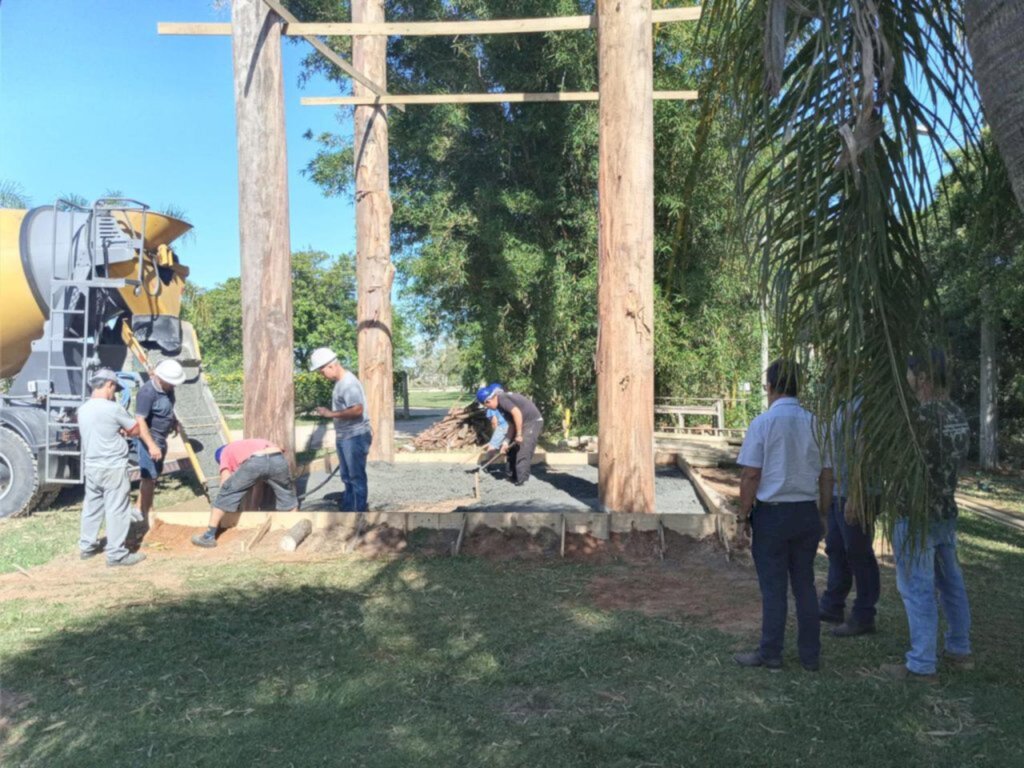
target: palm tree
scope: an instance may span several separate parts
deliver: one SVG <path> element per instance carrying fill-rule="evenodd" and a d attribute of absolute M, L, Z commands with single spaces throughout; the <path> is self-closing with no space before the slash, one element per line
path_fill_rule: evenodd
<path fill-rule="evenodd" d="M 883 483 L 897 492 L 883 495 L 884 502 L 910 512 L 912 526 L 919 529 L 928 519 L 923 457 L 912 426 L 910 394 L 904 376 L 907 355 L 943 342 L 935 292 L 923 260 L 919 212 L 928 208 L 947 148 L 967 149 L 980 134 L 979 101 L 964 42 L 965 28 L 979 63 L 978 78 L 997 142 L 1012 172 L 1024 178 L 1024 141 L 1019 132 L 1024 100 L 1024 72 L 1018 49 L 1009 53 L 1005 41 L 1021 34 L 1024 3 L 967 0 L 971 25 L 966 27 L 959 2 L 851 0 L 844 2 L 785 0 L 708 0 L 702 25 L 713 53 L 711 80 L 701 98 L 724 93 L 746 126 L 742 190 L 750 243 L 758 243 L 761 287 L 770 308 L 781 351 L 813 362 L 819 385 L 812 394 L 812 405 L 823 415 L 834 413 L 842 402 L 863 394 L 860 428 L 867 438 L 851 472 L 854 497 L 868 484 Z M 999 140 L 996 117 L 1007 121 L 1008 141 Z M 761 56 L 736 56 L 736 51 L 763 51 Z M 1024 181 L 1015 187 L 1023 201 Z"/>

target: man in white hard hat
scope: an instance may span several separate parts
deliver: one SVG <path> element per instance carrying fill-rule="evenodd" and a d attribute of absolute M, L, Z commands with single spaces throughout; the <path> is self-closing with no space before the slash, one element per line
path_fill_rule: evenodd
<path fill-rule="evenodd" d="M 138 434 L 138 425 L 124 408 L 115 401 L 115 394 L 122 389 L 114 371 L 108 368 L 100 368 L 89 379 L 92 395 L 78 410 L 77 419 L 81 443 L 85 492 L 82 510 L 79 549 L 81 559 L 88 559 L 105 552 L 108 566 L 131 566 L 145 559 L 145 554 L 129 552 L 125 544 L 131 521 L 128 470 L 129 447 L 126 438 Z M 106 547 L 99 537 L 100 527 L 106 521 Z"/>
<path fill-rule="evenodd" d="M 177 361 L 168 359 L 162 361 L 153 369 L 147 382 L 140 388 L 136 398 L 136 420 L 139 427 L 139 436 L 134 440 L 140 473 L 138 509 L 138 521 L 148 521 L 153 504 L 156 480 L 162 472 L 169 434 L 177 432 L 178 424 L 174 414 L 175 402 L 175 387 L 184 383 L 186 377 L 183 368 Z"/>
<path fill-rule="evenodd" d="M 340 509 L 344 511 L 367 511 L 368 487 L 366 464 L 372 440 L 372 432 L 366 411 L 366 400 L 363 387 L 356 377 L 342 366 L 334 352 L 328 348 L 317 348 L 310 355 L 310 370 L 319 372 L 327 379 L 334 382 L 331 408 L 319 407 L 315 411 L 320 416 L 334 419 L 340 473 L 345 487 Z"/>

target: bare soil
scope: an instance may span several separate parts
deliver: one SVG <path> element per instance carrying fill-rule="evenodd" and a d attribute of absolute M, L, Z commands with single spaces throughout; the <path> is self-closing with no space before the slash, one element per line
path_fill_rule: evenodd
<path fill-rule="evenodd" d="M 227 529 L 219 536 L 217 549 L 197 549 L 189 540 L 198 529 L 158 522 L 141 543 L 148 560 L 130 568 L 107 568 L 102 555 L 82 562 L 74 551 L 34 569 L 0 576 L 0 602 L 17 599 L 62 603 L 76 613 L 134 605 L 144 605 L 186 593 L 190 567 L 200 563 L 228 562 L 254 558 L 268 562 L 313 562 L 345 557 L 451 556 L 459 531 L 405 531 L 381 525 L 358 533 L 350 528 L 315 532 L 293 554 L 278 549 L 285 531 L 271 531 L 252 550 L 245 547 L 255 534 L 254 530 Z M 635 610 L 646 614 L 699 620 L 728 631 L 746 631 L 757 626 L 760 614 L 756 577 L 751 569 L 730 561 L 716 540 L 695 541 L 666 530 L 664 557 L 657 532 L 613 534 L 607 539 L 567 533 L 564 559 L 569 562 L 631 566 L 593 578 L 588 592 L 597 607 L 609 610 Z M 480 528 L 465 534 L 461 554 L 498 560 L 561 562 L 559 532 L 546 528 L 534 533 L 522 528 L 502 529 Z"/>
<path fill-rule="evenodd" d="M 723 498 L 728 508 L 734 512 L 739 512 L 739 488 L 740 472 L 739 468 L 693 467 L 693 471 L 699 476 L 702 483 Z"/>

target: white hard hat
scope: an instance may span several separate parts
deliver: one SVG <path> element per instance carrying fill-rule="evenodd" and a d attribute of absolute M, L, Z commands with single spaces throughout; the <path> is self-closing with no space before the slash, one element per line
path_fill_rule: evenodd
<path fill-rule="evenodd" d="M 323 347 L 315 349 L 311 354 L 309 361 L 310 371 L 317 371 L 337 359 L 337 356 L 330 348 Z"/>
<path fill-rule="evenodd" d="M 153 374 L 160 378 L 160 380 L 172 386 L 178 386 L 185 382 L 186 377 L 183 367 L 175 360 L 168 359 L 160 362 L 153 370 Z"/>

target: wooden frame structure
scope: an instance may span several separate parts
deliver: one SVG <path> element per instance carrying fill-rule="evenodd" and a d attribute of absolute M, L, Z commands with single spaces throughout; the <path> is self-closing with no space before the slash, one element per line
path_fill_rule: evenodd
<path fill-rule="evenodd" d="M 594 16 L 454 22 L 384 22 L 383 0 L 352 0 L 353 23 L 300 23 L 276 0 L 232 0 L 232 24 L 159 23 L 160 35 L 231 35 L 236 49 L 236 101 L 262 99 L 265 114 L 282 114 L 281 134 L 262 132 L 261 127 L 239 119 L 240 220 L 243 231 L 243 326 L 248 328 L 253 316 L 278 316 L 288 335 L 288 366 L 291 362 L 291 315 L 280 316 L 285 303 L 269 289 L 270 308 L 260 305 L 263 280 L 246 279 L 247 265 L 260 264 L 263 255 L 246 248 L 246 226 L 259 230 L 253 219 L 274 201 L 287 212 L 287 179 L 275 171 L 273 193 L 252 197 L 240 187 L 243 166 L 262 167 L 258 153 L 284 158 L 282 93 L 273 89 L 251 90 L 250 85 L 275 67 L 280 81 L 280 35 L 302 36 L 355 80 L 351 97 L 304 98 L 303 105 L 355 105 L 356 139 L 357 263 L 360 376 L 367 391 L 376 440 L 370 459 L 393 459 L 393 411 L 386 397 L 392 390 L 390 286 L 394 273 L 389 254 L 391 205 L 388 191 L 386 107 L 419 104 L 597 101 L 599 105 L 599 253 L 597 366 L 599 439 L 599 495 L 603 510 L 619 513 L 654 512 L 653 219 L 653 100 L 660 99 L 695 100 L 696 91 L 653 92 L 653 24 L 697 20 L 702 10 L 697 6 L 652 11 L 651 0 L 598 0 Z M 533 33 L 593 29 L 598 32 L 599 92 L 398 95 L 386 93 L 385 43 L 388 35 L 476 35 Z M 293 434 L 292 408 L 270 392 L 270 387 L 292 387 L 277 377 L 261 389 L 263 402 L 245 402 L 246 434 L 253 434 L 266 413 Z M 353 66 L 328 48 L 316 35 L 353 35 Z M 284 358 L 281 350 L 256 349 L 245 335 L 243 355 L 266 363 L 269 357 Z M 240 69 L 239 50 L 248 52 L 248 69 Z M 275 251 L 273 259 L 291 260 Z M 293 446 L 291 436 L 280 445 Z"/>

